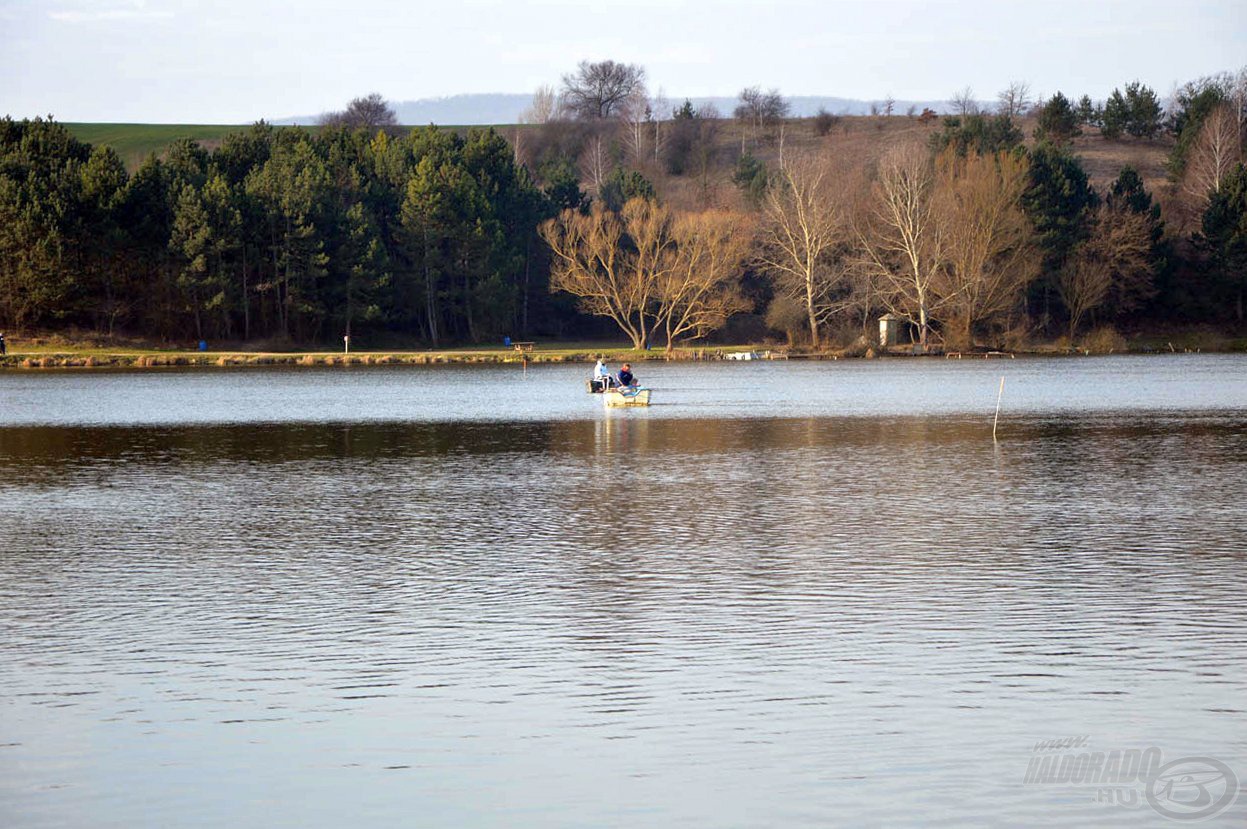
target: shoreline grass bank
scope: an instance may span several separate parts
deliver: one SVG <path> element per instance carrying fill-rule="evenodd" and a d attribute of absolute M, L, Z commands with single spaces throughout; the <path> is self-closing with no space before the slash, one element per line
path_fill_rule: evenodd
<path fill-rule="evenodd" d="M 329 351 L 265 351 L 116 348 L 86 346 L 13 348 L 0 359 L 0 370 L 76 368 L 122 369 L 184 367 L 205 368 L 263 366 L 316 367 L 353 366 L 428 366 L 432 365 L 592 363 L 600 358 L 612 363 L 727 361 L 741 358 L 742 353 L 755 360 L 828 360 L 913 357 L 912 352 L 902 347 L 876 353 L 875 349 L 838 349 L 815 352 L 758 345 L 721 346 L 678 349 L 669 354 L 662 349 L 640 350 L 606 344 L 577 345 L 573 347 L 547 347 L 525 352 L 503 347 L 463 349 L 361 351 L 348 353 Z M 939 352 L 925 355 L 927 359 L 970 359 L 1031 358 L 1120 354 L 1241 353 L 1247 351 L 1247 340 L 1224 341 L 1212 346 L 1171 342 L 1105 350 L 1047 345 L 1007 352 L 984 350 Z"/>
<path fill-rule="evenodd" d="M 851 345 L 813 350 L 800 344 L 791 346 L 772 342 L 690 345 L 667 352 L 664 348 L 636 349 L 626 342 L 597 340 L 553 340 L 542 342 L 511 344 L 470 345 L 431 349 L 404 344 L 353 350 L 349 353 L 325 346 L 300 347 L 285 343 L 259 342 L 223 342 L 217 348 L 201 351 L 185 343 L 166 344 L 122 337 L 105 338 L 85 332 L 35 332 L 22 336 L 8 336 L 8 353 L 0 357 L 0 369 L 215 367 L 275 366 L 308 367 L 349 366 L 425 366 L 429 365 L 591 363 L 600 358 L 612 363 L 721 361 L 741 358 L 825 360 L 913 357 L 912 345 L 877 349 L 862 336 Z M 1145 330 L 1125 336 L 1110 328 L 1100 328 L 1073 344 L 1066 338 L 1017 342 L 1007 346 L 979 346 L 959 351 L 950 345 L 925 356 L 929 359 L 1083 356 L 1097 354 L 1247 353 L 1247 337 L 1202 326 Z"/>
<path fill-rule="evenodd" d="M 739 346 L 676 350 L 669 355 L 662 349 L 641 350 L 609 345 L 594 345 L 565 348 L 552 347 L 523 352 L 510 348 L 363 351 L 350 353 L 323 351 L 262 352 L 227 350 L 128 349 L 91 347 L 11 349 L 8 354 L 0 357 L 0 369 L 85 368 L 223 367 L 244 366 L 415 366 L 469 364 L 506 364 L 591 363 L 599 359 L 621 362 L 726 360 L 729 353 L 745 351 L 781 359 L 787 356 L 776 350 L 747 345 Z M 838 355 L 827 354 L 828 360 Z"/>

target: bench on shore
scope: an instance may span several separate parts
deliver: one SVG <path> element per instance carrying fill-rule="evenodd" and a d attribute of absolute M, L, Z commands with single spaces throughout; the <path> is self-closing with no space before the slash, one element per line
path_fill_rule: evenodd
<path fill-rule="evenodd" d="M 522 353 L 530 353 L 534 351 L 535 346 L 535 342 L 513 342 L 512 345 L 515 351 Z"/>

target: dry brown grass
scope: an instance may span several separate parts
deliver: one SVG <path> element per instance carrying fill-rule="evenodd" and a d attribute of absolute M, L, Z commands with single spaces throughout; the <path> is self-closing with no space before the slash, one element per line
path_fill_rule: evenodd
<path fill-rule="evenodd" d="M 1125 166 L 1133 166 L 1142 177 L 1145 187 L 1157 198 L 1166 196 L 1169 189 L 1169 180 L 1165 164 L 1174 142 L 1168 137 L 1154 140 L 1128 139 L 1109 140 L 1102 137 L 1094 129 L 1074 141 L 1073 150 L 1081 160 L 1094 187 L 1103 194 Z"/>
<path fill-rule="evenodd" d="M 1090 332 L 1083 340 L 1081 344 L 1083 348 L 1091 353 L 1102 354 L 1124 353 L 1129 350 L 1129 345 L 1126 340 L 1113 326 L 1103 325 Z"/>
<path fill-rule="evenodd" d="M 843 116 L 827 136 L 817 136 L 812 119 L 790 119 L 783 128 L 783 151 L 795 153 L 820 150 L 852 159 L 869 174 L 885 152 L 898 143 L 927 140 L 943 128 L 940 118 L 925 124 L 914 118 L 904 117 Z M 1126 138 L 1107 140 L 1095 128 L 1084 128 L 1084 134 L 1073 141 L 1072 151 L 1081 160 L 1093 186 L 1103 194 L 1125 166 L 1133 166 L 1167 215 L 1174 206 L 1175 196 L 1165 165 L 1174 142 L 1170 136 L 1149 140 Z M 640 171 L 650 179 L 666 203 L 678 209 L 702 209 L 706 207 L 745 209 L 742 197 L 731 178 L 742 149 L 742 130 L 732 119 L 722 120 L 716 137 L 713 167 L 709 175 L 699 176 L 692 171 L 682 176 L 671 176 L 651 161 L 640 165 Z M 779 131 L 759 140 L 746 140 L 743 147 L 773 171 L 780 158 Z M 1027 147 L 1033 147 L 1034 119 L 1028 118 L 1019 122 Z"/>
<path fill-rule="evenodd" d="M 706 176 L 699 175 L 694 169 L 681 176 L 669 176 L 662 167 L 649 160 L 639 165 L 639 170 L 651 181 L 664 201 L 677 210 L 697 210 L 713 207 L 744 210 L 745 206 L 741 193 L 731 179 L 743 148 L 773 171 L 778 166 L 781 149 L 781 136 L 779 130 L 757 140 L 747 139 L 742 146 L 742 128 L 732 120 L 725 119 L 720 122 L 713 152 L 713 164 Z M 872 168 L 888 149 L 899 143 L 928 140 L 929 136 L 940 129 L 938 121 L 923 125 L 917 118 L 891 117 L 845 116 L 827 136 L 817 136 L 812 119 L 794 119 L 785 123 L 782 133 L 782 152 L 795 154 L 820 151 L 851 159 L 857 164 Z"/>

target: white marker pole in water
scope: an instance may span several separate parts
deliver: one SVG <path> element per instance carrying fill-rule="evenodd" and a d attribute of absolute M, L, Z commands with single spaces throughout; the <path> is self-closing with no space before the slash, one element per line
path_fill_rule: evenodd
<path fill-rule="evenodd" d="M 995 416 L 993 424 L 993 441 L 996 442 L 997 428 L 1004 385 L 1006 377 L 1002 376 L 1000 382 L 998 394 L 998 398 Z"/>

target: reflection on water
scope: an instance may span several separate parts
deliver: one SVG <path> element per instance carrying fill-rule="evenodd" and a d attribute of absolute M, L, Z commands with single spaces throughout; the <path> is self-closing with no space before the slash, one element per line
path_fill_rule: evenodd
<path fill-rule="evenodd" d="M 6 825 L 343 825 L 803 825 L 907 823 L 1052 825 L 1165 823 L 1153 812 L 1107 808 L 1086 794 L 1021 783 L 1036 740 L 1086 733 L 1100 750 L 1158 745 L 1168 756 L 1212 755 L 1247 773 L 1246 413 L 1165 409 L 1144 414 L 1014 416 L 996 446 L 982 417 L 676 417 L 654 416 L 486 422 L 280 423 L 146 428 L 25 426 L 0 429 L 0 810 Z"/>

